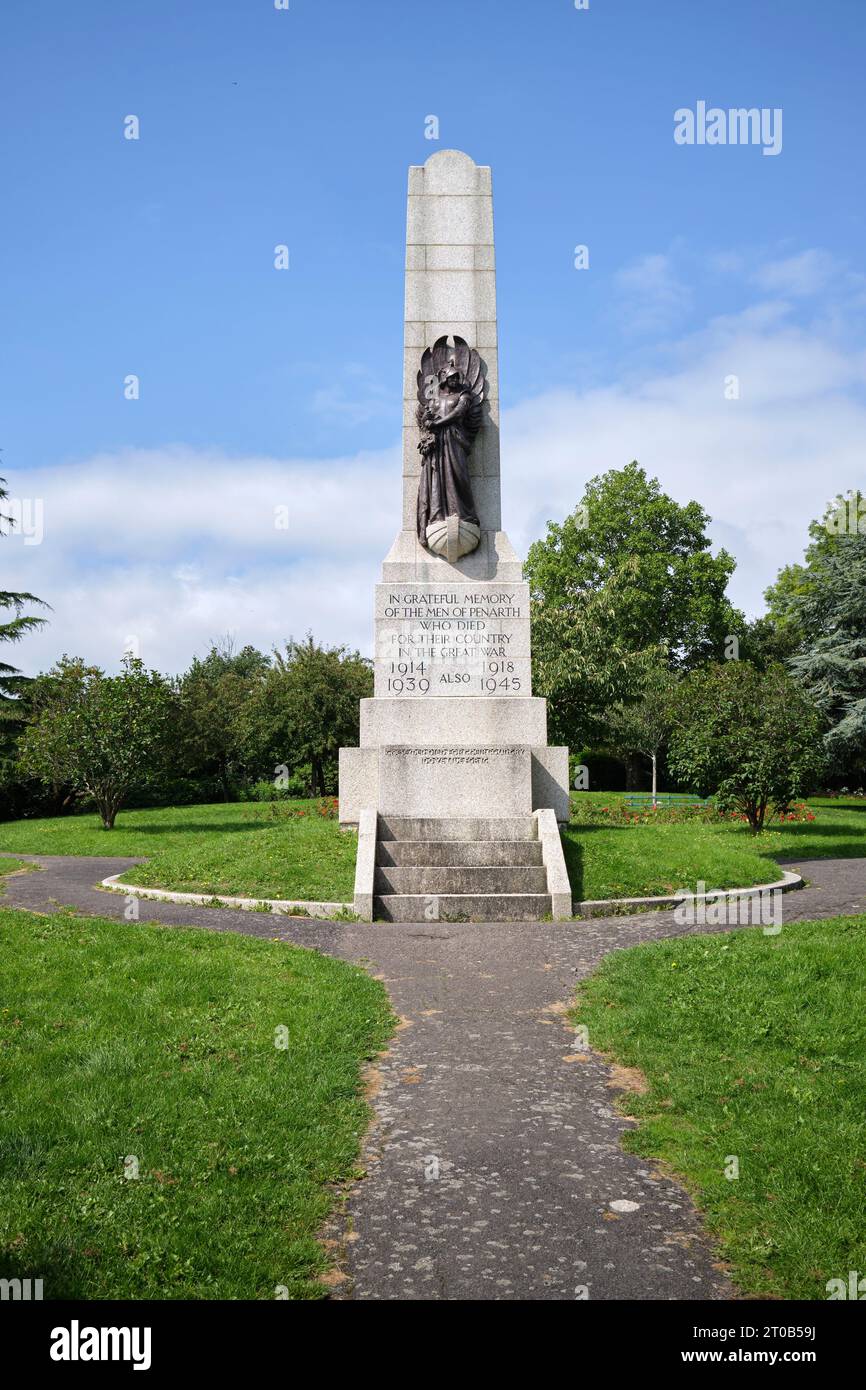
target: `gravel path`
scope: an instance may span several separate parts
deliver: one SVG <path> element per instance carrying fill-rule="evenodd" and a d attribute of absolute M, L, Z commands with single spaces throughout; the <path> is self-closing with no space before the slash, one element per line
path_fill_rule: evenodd
<path fill-rule="evenodd" d="M 568 923 L 429 923 L 420 925 L 333 923 L 139 900 L 140 919 L 288 940 L 364 965 L 383 980 L 404 1023 L 374 1076 L 375 1121 L 367 1143 L 367 1172 L 350 1201 L 340 1298 L 402 1300 L 726 1299 L 735 1296 L 703 1233 L 698 1216 L 683 1188 L 646 1161 L 622 1152 L 619 1139 L 631 1122 L 616 1114 L 611 1069 L 593 1054 L 579 1051 L 564 1017 L 578 982 L 615 948 L 711 928 L 682 928 L 669 911 Z M 93 887 L 104 876 L 127 869 L 138 860 L 15 855 L 38 864 L 42 871 L 6 878 L 5 905 L 44 911 L 66 904 L 102 917 L 122 917 L 126 899 Z M 866 859 L 791 862 L 809 881 L 808 887 L 784 896 L 784 922 L 866 911 Z"/>

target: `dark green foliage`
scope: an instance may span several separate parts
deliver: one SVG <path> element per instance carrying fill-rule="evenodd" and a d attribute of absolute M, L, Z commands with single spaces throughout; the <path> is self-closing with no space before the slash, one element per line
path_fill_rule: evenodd
<path fill-rule="evenodd" d="M 155 671 L 146 671 L 140 660 L 127 655 L 119 675 L 109 676 L 98 668 L 64 657 L 52 671 L 35 681 L 28 702 L 28 724 L 18 746 L 21 771 L 51 788 L 69 787 L 79 795 L 86 794 L 96 806 L 105 829 L 112 829 L 118 811 L 131 791 L 167 765 L 176 702 L 168 683 Z"/>
<path fill-rule="evenodd" d="M 681 506 L 662 492 L 659 484 L 634 463 L 591 480 L 576 511 L 561 524 L 549 523 L 546 537 L 531 546 L 525 568 L 533 600 L 533 679 L 536 692 L 549 698 L 551 739 L 575 746 L 603 741 L 609 707 L 633 699 L 640 688 L 644 649 L 659 648 L 671 669 L 691 669 L 723 653 L 727 637 L 743 633 L 746 622 L 724 595 L 735 561 L 723 550 L 713 557 L 706 529 L 710 518 L 694 500 Z"/>
<path fill-rule="evenodd" d="M 790 668 L 803 683 L 827 721 L 826 747 L 834 768 L 863 770 L 866 765 L 866 533 L 842 537 L 830 553 L 823 554 L 811 565 L 808 589 L 792 604 L 804 637 L 800 652 L 790 660 Z"/>
<path fill-rule="evenodd" d="M 44 624 L 46 619 L 40 616 L 24 613 L 25 606 L 35 604 L 46 608 L 44 602 L 28 592 L 17 592 L 0 590 L 0 610 L 12 615 L 0 623 L 0 642 L 19 642 L 26 633 Z M 0 720 L 9 715 L 10 703 L 20 694 L 25 681 L 16 668 L 0 660 Z M 14 525 L 14 519 L 0 510 L 0 537 L 5 536 Z M 0 504 L 9 496 L 4 477 L 0 478 Z"/>
<path fill-rule="evenodd" d="M 18 669 L 7 662 L 0 660 L 0 814 L 20 814 L 37 788 L 18 775 L 16 767 L 16 745 L 23 727 L 22 699 L 26 694 L 29 682 Z M 18 643 L 29 632 L 45 624 L 46 618 L 23 611 L 29 604 L 47 608 L 46 604 L 31 593 L 0 590 L 0 613 L 5 617 L 0 623 L 0 642 Z M 14 519 L 0 509 L 0 537 L 7 535 L 14 525 Z M 4 478 L 0 478 L 0 505 L 8 496 Z"/>
<path fill-rule="evenodd" d="M 582 595 L 607 591 L 615 580 L 616 605 L 607 622 L 609 633 L 626 651 L 661 645 L 672 663 L 688 668 L 722 654 L 726 636 L 741 631 L 744 621 L 724 595 L 736 562 L 724 549 L 714 558 L 706 531 L 710 518 L 695 500 L 682 506 L 662 492 L 657 479 L 648 479 L 644 470 L 634 461 L 621 470 L 613 470 L 588 482 L 581 504 L 562 524 L 548 523 L 547 536 L 530 547 L 525 569 L 534 599 L 545 607 L 569 607 Z"/>
<path fill-rule="evenodd" d="M 866 768 L 866 496 L 856 488 L 829 501 L 822 518 L 809 524 L 810 541 L 802 564 L 786 565 L 766 593 L 768 616 L 754 625 L 759 647 L 765 640 L 807 689 L 826 720 L 825 745 L 834 781 L 860 781 Z"/>
<path fill-rule="evenodd" d="M 666 663 L 663 651 L 649 648 L 643 655 L 637 678 L 637 688 L 633 699 L 627 702 L 618 702 L 609 709 L 607 717 L 608 738 L 611 749 L 620 755 L 638 755 L 649 760 L 651 768 L 651 791 L 654 796 L 658 789 L 658 771 L 660 756 L 671 731 L 679 680 Z"/>
<path fill-rule="evenodd" d="M 721 810 L 735 808 L 746 817 L 754 834 L 762 830 L 768 806 L 782 807 L 812 791 L 824 770 L 820 717 L 811 699 L 779 664 L 762 672 L 745 660 L 711 664 L 689 675 L 680 686 L 667 760 L 675 775 L 701 795 L 713 795 Z"/>
<path fill-rule="evenodd" d="M 284 783 L 296 769 L 308 765 L 311 771 L 311 795 L 323 795 L 336 789 L 338 748 L 358 744 L 359 700 L 373 694 L 373 675 L 369 661 L 344 647 L 325 647 L 308 634 L 303 642 L 288 641 L 284 652 L 274 651 L 272 664 L 256 687 L 245 715 L 246 743 L 252 762 Z"/>
<path fill-rule="evenodd" d="M 269 670 L 269 659 L 249 644 L 236 653 L 229 638 L 221 644 L 213 646 L 204 659 L 195 658 L 191 666 L 178 682 L 180 700 L 179 761 L 187 779 L 198 789 L 217 788 L 220 796 L 228 802 L 248 775 L 259 771 L 254 751 L 246 743 L 246 716 L 249 702 Z M 211 795 L 207 794 L 196 799 L 209 800 Z"/>

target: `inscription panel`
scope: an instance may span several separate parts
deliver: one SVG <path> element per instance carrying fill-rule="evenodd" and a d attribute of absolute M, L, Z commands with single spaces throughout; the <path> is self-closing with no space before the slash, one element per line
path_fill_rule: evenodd
<path fill-rule="evenodd" d="M 488 698 L 531 696 L 529 593 L 526 583 L 506 584 L 469 580 L 459 584 L 419 585 L 407 583 L 376 585 L 375 637 L 375 696 L 416 699 L 451 696 Z"/>
<path fill-rule="evenodd" d="M 528 815 L 532 808 L 531 781 L 531 754 L 529 748 L 512 746 L 490 747 L 415 747 L 390 745 L 379 750 L 379 808 L 383 813 L 404 816 L 445 817 L 467 815 L 467 808 L 482 807 L 480 814 L 495 817 Z"/>

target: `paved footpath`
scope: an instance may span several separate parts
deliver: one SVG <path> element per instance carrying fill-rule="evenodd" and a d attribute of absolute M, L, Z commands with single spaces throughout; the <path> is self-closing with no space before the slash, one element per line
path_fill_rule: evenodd
<path fill-rule="evenodd" d="M 282 939 L 365 965 L 384 982 L 404 1023 L 378 1068 L 372 1089 L 376 1118 L 367 1142 L 367 1174 L 350 1201 L 343 1265 L 348 1278 L 334 1289 L 338 1297 L 387 1300 L 727 1299 L 735 1296 L 683 1188 L 646 1161 L 622 1152 L 620 1138 L 631 1122 L 615 1113 L 611 1069 L 593 1054 L 577 1051 L 564 1017 L 576 985 L 613 948 L 709 929 L 681 928 L 670 911 L 569 923 L 481 923 L 375 924 L 333 923 L 139 900 L 140 919 Z M 9 877 L 2 904 L 44 911 L 67 905 L 104 917 L 121 917 L 125 899 L 95 888 L 100 879 L 140 860 L 18 856 L 39 864 L 43 872 Z M 784 896 L 785 922 L 866 911 L 866 859 L 799 863 L 810 886 Z M 619 1212 L 610 1204 L 625 1201 L 636 1206 Z"/>

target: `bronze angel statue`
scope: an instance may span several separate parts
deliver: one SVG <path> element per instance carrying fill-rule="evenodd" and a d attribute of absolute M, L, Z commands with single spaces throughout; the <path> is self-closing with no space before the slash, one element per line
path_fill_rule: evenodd
<path fill-rule="evenodd" d="M 417 506 L 417 533 L 422 545 L 452 562 L 478 547 L 481 531 L 469 477 L 469 457 L 474 440 L 482 424 L 487 383 L 479 353 L 456 335 L 451 346 L 446 335 L 424 351 L 417 379 L 419 404 L 415 415 L 422 433 L 418 447 L 422 457 Z"/>

